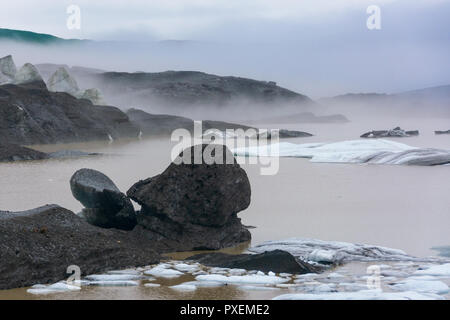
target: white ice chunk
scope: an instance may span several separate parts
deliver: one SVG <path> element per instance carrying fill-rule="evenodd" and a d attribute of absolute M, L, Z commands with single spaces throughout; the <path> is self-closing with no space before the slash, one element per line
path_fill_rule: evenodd
<path fill-rule="evenodd" d="M 214 281 L 221 282 L 229 284 L 241 283 L 252 284 L 273 284 L 284 283 L 289 281 L 289 279 L 276 276 L 260 275 L 255 274 L 251 275 L 233 276 L 227 276 L 219 274 L 209 274 L 207 275 L 200 275 L 196 277 L 196 280 L 201 281 Z"/>
<path fill-rule="evenodd" d="M 225 285 L 226 284 L 222 282 L 212 281 L 189 281 L 191 282 L 187 282 L 184 284 L 194 285 L 197 287 L 221 287 Z"/>
<path fill-rule="evenodd" d="M 178 284 L 180 285 L 170 286 L 169 288 L 180 291 L 194 291 L 198 288 L 194 285 L 190 284 Z"/>
<path fill-rule="evenodd" d="M 174 270 L 169 268 L 164 265 L 159 265 L 149 270 L 144 271 L 144 275 L 149 275 L 157 277 L 166 278 L 175 278 L 180 276 L 184 274 L 178 270 Z"/>
<path fill-rule="evenodd" d="M 43 294 L 60 293 L 65 292 L 78 291 L 81 289 L 80 286 L 72 285 L 68 284 L 64 282 L 59 282 L 57 283 L 46 286 L 47 285 L 36 285 L 31 288 L 27 290 L 28 293 L 37 295 L 39 294 Z"/>
<path fill-rule="evenodd" d="M 447 264 L 435 265 L 431 266 L 424 270 L 417 270 L 414 274 L 423 275 L 439 276 L 444 277 L 450 277 L 450 263 L 445 263 Z"/>
<path fill-rule="evenodd" d="M 160 287 L 161 285 L 160 284 L 150 283 L 145 283 L 144 286 L 147 287 Z"/>
<path fill-rule="evenodd" d="M 176 269 L 183 272 L 193 272 L 198 270 L 199 269 L 198 265 L 194 265 L 182 263 L 178 263 L 180 264 L 175 264 L 174 267 Z"/>
<path fill-rule="evenodd" d="M 261 286 L 257 286 L 246 285 L 242 286 L 238 286 L 238 289 L 248 291 L 273 291 L 280 290 L 280 288 L 275 287 Z"/>
<path fill-rule="evenodd" d="M 92 275 L 89 275 L 84 278 L 90 281 L 115 281 L 134 280 L 138 280 L 142 279 L 142 276 L 138 274 L 96 274 Z"/>
<path fill-rule="evenodd" d="M 408 255 L 402 250 L 388 248 L 374 245 L 356 244 L 346 242 L 330 241 L 302 238 L 293 238 L 284 240 L 266 241 L 247 250 L 257 253 L 262 253 L 266 251 L 272 251 L 277 249 L 286 251 L 303 261 L 307 261 L 311 263 L 336 264 L 353 261 L 442 261 L 442 259 L 436 258 L 418 258 Z"/>
<path fill-rule="evenodd" d="M 103 280 L 100 280 L 96 281 L 91 281 L 90 280 L 89 285 L 94 286 L 102 286 L 113 287 L 118 286 L 122 287 L 127 286 L 138 286 L 139 284 L 139 282 L 138 281 L 128 280 L 119 280 L 111 281 Z"/>
<path fill-rule="evenodd" d="M 405 291 L 414 291 L 416 292 L 427 293 L 444 294 L 450 291 L 448 285 L 441 281 L 435 280 L 425 280 L 411 279 L 407 279 L 401 282 L 390 286 L 396 290 Z"/>
<path fill-rule="evenodd" d="M 350 292 L 338 292 L 318 294 L 286 294 L 275 297 L 274 300 L 443 300 L 444 298 L 440 295 L 425 293 L 420 293 L 412 291 L 398 292 L 384 292 L 380 290 L 360 290 L 362 291 Z"/>

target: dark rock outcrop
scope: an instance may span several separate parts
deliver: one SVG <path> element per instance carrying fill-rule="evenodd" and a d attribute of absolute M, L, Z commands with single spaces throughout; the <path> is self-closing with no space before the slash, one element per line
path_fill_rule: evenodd
<path fill-rule="evenodd" d="M 129 121 L 128 116 L 117 108 L 108 106 L 96 106 L 86 99 L 78 99 L 66 93 L 48 91 L 43 80 L 20 85 L 7 84 L 0 87 L 0 135 L 5 142 L 25 145 L 100 140 L 109 141 L 111 136 L 114 139 L 132 137 L 138 137 L 139 129 Z"/>
<path fill-rule="evenodd" d="M 27 160 L 40 160 L 49 158 L 48 154 L 14 144 L 0 143 L 0 162 L 18 161 Z"/>
<path fill-rule="evenodd" d="M 311 112 L 302 112 L 300 113 L 296 113 L 287 115 L 277 116 L 268 117 L 257 120 L 252 119 L 250 122 L 267 123 L 285 124 L 300 123 L 345 123 L 350 122 L 348 118 L 341 114 L 334 114 L 328 115 L 318 116 Z"/>
<path fill-rule="evenodd" d="M 316 105 L 309 97 L 289 90 L 265 81 L 259 81 L 245 78 L 229 76 L 225 77 L 194 71 L 167 71 L 158 73 L 150 73 L 138 72 L 134 73 L 116 72 L 108 72 L 92 75 L 92 81 L 104 94 L 107 100 L 116 105 L 126 107 L 130 105 L 144 105 L 162 106 L 166 109 L 189 108 L 204 106 L 219 107 L 228 106 L 261 104 L 270 107 L 276 103 L 281 104 L 286 103 L 305 107 Z"/>
<path fill-rule="evenodd" d="M 185 129 L 192 133 L 194 132 L 194 120 L 187 118 L 178 116 L 163 114 L 150 114 L 142 110 L 132 108 L 127 111 L 127 114 L 129 118 L 141 131 L 144 136 L 170 136 L 175 129 Z M 241 129 L 244 131 L 251 129 L 258 131 L 258 129 L 250 126 L 222 121 L 210 120 L 202 120 L 202 129 L 204 134 L 207 130 L 215 129 L 225 134 L 225 130 L 234 130 Z M 279 138 L 306 137 L 313 136 L 310 134 L 305 132 L 281 129 L 279 132 Z"/>
<path fill-rule="evenodd" d="M 131 202 L 106 175 L 98 171 L 90 169 L 79 169 L 72 177 L 70 181 L 71 190 L 74 197 L 82 203 L 86 207 L 82 213 L 89 223 L 96 226 L 106 228 L 114 228 L 126 230 L 130 230 L 134 228 L 136 224 L 136 214 Z"/>
<path fill-rule="evenodd" d="M 360 136 L 362 138 L 375 138 L 394 137 L 407 137 L 420 135 L 418 130 L 408 131 L 406 131 L 400 128 L 401 127 L 397 127 L 391 130 L 376 130 L 365 133 Z"/>
<path fill-rule="evenodd" d="M 0 289 L 14 288 L 28 286 L 38 283 L 52 283 L 67 278 L 66 270 L 68 266 L 73 265 L 79 266 L 83 275 L 96 273 L 114 269 L 147 265 L 159 262 L 159 256 L 152 248 L 152 243 L 132 232 L 110 229 L 102 229 L 91 225 L 70 211 L 55 205 L 49 205 L 43 207 L 23 212 L 0 212 Z"/>
<path fill-rule="evenodd" d="M 437 135 L 446 134 L 450 134 L 450 130 L 446 130 L 448 131 L 435 131 L 436 136 Z"/>
<path fill-rule="evenodd" d="M 249 207 L 251 194 L 250 185 L 246 173 L 237 163 L 230 151 L 225 146 L 219 146 L 216 156 L 220 155 L 224 161 L 228 159 L 228 164 L 205 164 L 202 154 L 210 152 L 205 144 L 185 149 L 175 161 L 161 174 L 137 183 L 130 188 L 127 195 L 141 205 L 142 209 L 138 215 L 138 224 L 150 231 L 149 236 L 156 240 L 163 241 L 168 249 L 179 251 L 197 249 L 217 249 L 233 245 L 250 240 L 250 234 L 237 217 L 237 213 Z M 200 164 L 195 164 L 194 159 L 198 156 L 204 161 Z M 185 159 L 183 163 L 177 164 L 181 159 Z"/>
<path fill-rule="evenodd" d="M 317 268 L 306 262 L 300 261 L 288 252 L 280 250 L 275 250 L 257 254 L 244 254 L 234 255 L 222 253 L 208 253 L 195 255 L 188 258 L 185 260 L 192 260 L 207 266 L 227 268 L 234 268 L 250 270 L 256 270 L 265 272 L 286 273 L 296 274 L 315 273 L 319 271 Z"/>

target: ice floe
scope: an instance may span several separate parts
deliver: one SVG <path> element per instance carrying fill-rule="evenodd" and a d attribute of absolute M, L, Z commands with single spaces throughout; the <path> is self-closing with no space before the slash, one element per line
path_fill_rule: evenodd
<path fill-rule="evenodd" d="M 149 275 L 157 277 L 166 278 L 176 278 L 184 274 L 184 273 L 177 270 L 171 269 L 169 268 L 165 265 L 159 265 L 149 270 L 144 271 L 144 275 Z"/>
<path fill-rule="evenodd" d="M 450 163 L 450 150 L 445 150 L 413 147 L 408 145 L 388 140 L 378 139 L 374 140 L 354 140 L 330 143 L 315 143 L 297 144 L 284 142 L 273 144 L 257 146 L 251 146 L 232 150 L 236 156 L 257 157 L 257 156 L 270 157 L 290 157 L 309 158 L 313 162 L 340 163 L 362 163 L 385 164 L 422 165 L 437 165 Z"/>
<path fill-rule="evenodd" d="M 238 289 L 248 291 L 274 291 L 279 290 L 281 289 L 277 287 L 259 286 L 245 285 L 243 286 L 238 286 Z"/>
<path fill-rule="evenodd" d="M 40 284 L 32 286 L 31 288 L 27 290 L 28 293 L 37 295 L 42 294 L 60 293 L 65 292 L 77 291 L 81 290 L 80 286 L 68 284 L 65 282 L 59 282 L 49 285 L 42 285 Z"/>
<path fill-rule="evenodd" d="M 99 274 L 97 275 L 89 275 L 85 277 L 86 280 L 93 281 L 118 281 L 135 280 L 139 280 L 143 277 L 139 274 Z"/>
<path fill-rule="evenodd" d="M 254 275 L 245 275 L 237 276 L 233 275 L 231 276 L 227 276 L 219 274 L 208 274 L 206 275 L 200 275 L 196 277 L 196 280 L 201 281 L 209 281 L 220 282 L 228 284 L 244 283 L 247 284 L 274 284 L 283 283 L 291 280 L 288 278 L 284 278 L 276 276 L 262 275 L 252 274 Z"/>
<path fill-rule="evenodd" d="M 441 300 L 445 299 L 441 295 L 426 293 L 420 293 L 412 291 L 398 292 L 384 292 L 380 290 L 360 290 L 362 291 L 350 292 L 336 292 L 317 294 L 302 293 L 294 294 L 286 294 L 275 297 L 274 300 Z"/>
<path fill-rule="evenodd" d="M 379 246 L 362 244 L 355 244 L 346 242 L 330 241 L 302 238 L 293 238 L 284 240 L 266 241 L 247 250 L 257 253 L 262 253 L 266 251 L 272 251 L 278 249 L 286 251 L 300 259 L 314 264 L 338 264 L 353 261 L 443 261 L 438 258 L 419 258 L 408 255 L 402 250 L 383 247 Z"/>
<path fill-rule="evenodd" d="M 209 288 L 220 287 L 221 287 L 227 284 L 223 282 L 213 281 L 191 281 L 189 282 L 184 283 L 186 284 L 193 285 L 197 287 Z"/>
<path fill-rule="evenodd" d="M 414 274 L 421 275 L 439 276 L 446 277 L 450 277 L 450 263 L 445 263 L 447 264 L 435 265 L 429 267 L 429 268 L 422 270 L 417 270 Z"/>
<path fill-rule="evenodd" d="M 174 290 L 183 291 L 194 291 L 198 288 L 194 285 L 190 284 L 180 284 L 178 285 L 170 286 L 169 288 Z"/>
<path fill-rule="evenodd" d="M 431 280 L 409 279 L 404 280 L 404 281 L 391 285 L 392 288 L 397 290 L 404 291 L 414 291 L 416 292 L 427 293 L 444 294 L 449 292 L 449 288 L 448 285 L 441 281 L 437 280 Z"/>

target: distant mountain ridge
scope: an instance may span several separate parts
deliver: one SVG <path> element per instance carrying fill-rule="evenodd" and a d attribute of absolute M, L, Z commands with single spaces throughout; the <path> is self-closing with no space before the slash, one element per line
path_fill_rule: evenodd
<path fill-rule="evenodd" d="M 91 40 L 69 39 L 65 39 L 48 34 L 32 32 L 31 31 L 17 30 L 12 29 L 0 28 L 0 40 L 18 41 L 19 42 L 35 44 L 76 44 L 89 41 Z"/>
<path fill-rule="evenodd" d="M 444 85 L 442 86 L 437 86 L 391 94 L 379 93 L 350 93 L 328 98 L 322 98 L 317 101 L 322 105 L 335 108 L 344 107 L 367 107 L 376 110 L 383 111 L 387 109 L 401 111 L 410 111 L 415 113 L 419 113 L 425 111 L 431 114 L 450 116 L 450 85 Z"/>

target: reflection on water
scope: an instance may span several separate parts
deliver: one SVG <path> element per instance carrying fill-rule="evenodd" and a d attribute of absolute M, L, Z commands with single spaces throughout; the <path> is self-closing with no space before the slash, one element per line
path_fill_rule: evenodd
<path fill-rule="evenodd" d="M 252 185 L 252 198 L 250 208 L 239 214 L 244 224 L 258 227 L 251 230 L 254 244 L 267 240 L 295 237 L 303 237 L 374 244 L 402 249 L 410 254 L 421 256 L 435 254 L 430 247 L 450 245 L 450 236 L 448 232 L 450 200 L 448 196 L 448 182 L 450 178 L 450 166 L 422 167 L 312 163 L 305 159 L 281 158 L 279 174 L 261 177 L 258 165 L 244 165 Z M 24 210 L 50 203 L 55 203 L 77 212 L 83 207 L 72 197 L 69 184 L 70 178 L 75 171 L 85 167 L 99 170 L 108 175 L 124 192 L 136 181 L 159 174 L 170 164 L 171 145 L 168 140 L 137 140 L 124 142 L 39 146 L 39 150 L 50 151 L 68 148 L 105 153 L 101 156 L 72 159 L 49 160 L 0 164 L 0 209 L 13 211 Z M 203 288 L 193 293 L 175 293 L 170 288 L 87 288 L 82 298 L 139 298 L 148 299 L 171 298 L 196 299 L 205 294 L 210 298 L 265 298 L 274 294 L 266 292 L 248 293 L 232 288 Z M 353 140 L 367 130 L 389 128 L 389 125 L 351 124 L 286 126 L 290 129 L 298 129 L 315 133 L 314 137 L 289 140 L 295 143 Z M 445 123 L 439 124 L 424 121 L 419 124 L 400 125 L 406 129 L 420 129 L 421 136 L 394 140 L 415 146 L 450 149 L 450 136 L 434 136 L 433 129 L 445 128 Z M 24 288 L 6 292 L 7 298 L 36 298 L 26 294 Z M 58 295 L 58 298 L 74 298 L 77 294 L 71 293 Z M 171 257 L 180 260 L 189 254 L 177 253 Z M 232 249 L 239 253 L 246 248 Z M 0 292 L 0 299 L 5 297 L 5 292 Z"/>

